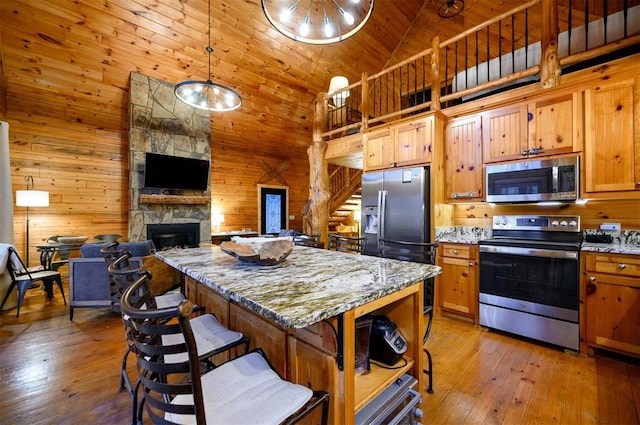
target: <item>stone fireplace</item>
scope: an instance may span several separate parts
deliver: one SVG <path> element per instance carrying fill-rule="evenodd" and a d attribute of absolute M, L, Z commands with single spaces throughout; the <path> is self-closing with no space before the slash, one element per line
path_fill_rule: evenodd
<path fill-rule="evenodd" d="M 132 72 L 130 76 L 129 120 L 129 241 L 138 241 L 148 239 L 156 225 L 175 225 L 176 229 L 186 225 L 191 228 L 197 226 L 197 232 L 188 230 L 189 236 L 184 236 L 185 230 L 174 231 L 170 226 L 160 232 L 166 235 L 180 235 L 176 241 L 163 241 L 162 244 L 177 242 L 178 245 L 198 246 L 200 242 L 210 243 L 211 231 L 211 203 L 210 189 L 204 191 L 183 191 L 179 195 L 171 194 L 156 196 L 148 194 L 143 186 L 145 152 L 149 152 L 207 160 L 211 160 L 210 139 L 210 112 L 193 108 L 178 100 L 173 93 L 173 84 Z M 156 249 L 161 249 L 155 239 Z"/>

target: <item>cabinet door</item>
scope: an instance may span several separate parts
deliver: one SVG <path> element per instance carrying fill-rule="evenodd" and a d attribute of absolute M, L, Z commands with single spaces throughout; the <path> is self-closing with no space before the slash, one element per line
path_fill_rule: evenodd
<path fill-rule="evenodd" d="M 584 173 L 586 193 L 604 192 L 611 196 L 611 192 L 619 192 L 632 191 L 625 196 L 636 196 L 640 190 L 640 130 L 636 119 L 640 114 L 640 77 L 605 84 L 585 90 L 585 169 Z"/>
<path fill-rule="evenodd" d="M 432 158 L 433 139 L 434 129 L 433 130 L 434 117 L 430 117 L 426 119 L 412 122 L 399 126 L 395 130 L 396 147 L 395 156 L 395 165 L 399 167 L 411 165 L 424 164 L 430 163 Z"/>
<path fill-rule="evenodd" d="M 198 303 L 197 296 L 197 283 L 193 278 L 186 276 L 185 277 L 185 287 L 184 289 L 185 293 L 185 297 L 192 302 L 197 304 Z"/>
<path fill-rule="evenodd" d="M 211 289 L 201 284 L 199 284 L 197 291 L 197 302 L 198 306 L 204 307 L 206 313 L 215 315 L 220 324 L 228 328 L 230 327 L 229 312 L 229 303 L 228 299 Z M 213 360 L 215 364 L 220 364 L 230 359 L 228 351 L 215 356 Z M 234 355 L 239 355 L 243 353 L 243 349 L 239 349 Z"/>
<path fill-rule="evenodd" d="M 442 273 L 437 276 L 437 294 L 439 307 L 443 310 L 460 314 L 473 318 L 477 323 L 478 299 L 477 292 L 476 253 L 477 248 L 447 244 L 441 244 L 441 251 L 442 255 L 438 257 L 438 263 L 442 268 Z"/>
<path fill-rule="evenodd" d="M 385 130 L 365 135 L 364 154 L 364 169 L 367 171 L 393 167 L 395 163 L 394 152 L 394 146 L 393 133 L 389 128 Z"/>
<path fill-rule="evenodd" d="M 635 355 L 640 355 L 640 279 L 634 279 L 622 278 L 605 274 L 587 273 L 588 277 L 586 301 L 586 337 L 587 343 L 593 345 Z"/>
<path fill-rule="evenodd" d="M 483 177 L 481 135 L 481 119 L 480 115 L 451 120 L 447 126 L 445 144 L 445 195 L 448 200 L 481 200 L 483 196 Z"/>
<path fill-rule="evenodd" d="M 485 112 L 482 116 L 483 157 L 485 163 L 490 163 L 518 159 L 522 159 L 528 150 L 527 137 L 527 119 L 528 113 L 526 104 L 521 105 L 508 106 Z"/>
<path fill-rule="evenodd" d="M 283 377 L 287 380 L 286 359 L 287 352 L 286 343 L 286 333 L 274 323 L 268 321 L 260 317 L 254 313 L 234 303 L 230 303 L 230 328 L 234 330 L 239 331 L 250 338 L 250 349 L 258 348 L 262 348 L 275 370 Z"/>
<path fill-rule="evenodd" d="M 532 118 L 528 123 L 528 148 L 530 153 L 544 155 L 558 155 L 581 150 L 580 138 L 582 133 L 581 128 L 581 105 L 578 93 L 534 102 L 529 105 L 529 111 Z"/>

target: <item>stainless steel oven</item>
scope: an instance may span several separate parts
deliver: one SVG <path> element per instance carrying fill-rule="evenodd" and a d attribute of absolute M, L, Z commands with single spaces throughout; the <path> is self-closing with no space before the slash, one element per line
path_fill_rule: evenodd
<path fill-rule="evenodd" d="M 580 228 L 580 218 L 576 216 L 494 216 L 493 229 L 493 239 L 479 241 L 479 282 L 480 324 L 487 327 L 505 331 L 575 350 L 579 349 L 579 316 L 578 312 Z"/>

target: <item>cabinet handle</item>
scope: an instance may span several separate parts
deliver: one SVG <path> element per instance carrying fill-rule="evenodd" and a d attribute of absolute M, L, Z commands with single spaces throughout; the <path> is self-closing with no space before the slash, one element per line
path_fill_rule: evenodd
<path fill-rule="evenodd" d="M 594 276 L 590 276 L 588 279 L 591 283 L 596 281 L 596 277 Z"/>
<path fill-rule="evenodd" d="M 524 150 L 520 152 L 521 156 L 526 156 L 528 155 L 530 151 L 528 150 Z"/>
<path fill-rule="evenodd" d="M 621 270 L 627 269 L 626 268 L 627 266 L 625 265 L 627 264 L 621 263 L 619 264 L 618 265 L 618 269 Z"/>
<path fill-rule="evenodd" d="M 476 195 L 472 192 L 464 193 L 459 193 L 455 192 L 452 194 L 452 198 L 456 199 L 457 198 L 471 198 L 475 196 Z"/>
<path fill-rule="evenodd" d="M 458 254 L 458 250 L 456 249 L 454 249 L 453 252 L 454 255 L 457 255 Z"/>
<path fill-rule="evenodd" d="M 469 266 L 475 266 L 475 263 L 473 261 L 469 261 Z"/>

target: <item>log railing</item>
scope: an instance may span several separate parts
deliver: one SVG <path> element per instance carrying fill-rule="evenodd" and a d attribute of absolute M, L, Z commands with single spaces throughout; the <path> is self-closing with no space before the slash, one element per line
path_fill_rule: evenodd
<path fill-rule="evenodd" d="M 325 104 L 326 126 L 321 135 L 325 140 L 365 130 L 370 127 L 429 110 L 436 110 L 486 94 L 496 89 L 539 81 L 543 88 L 557 86 L 562 68 L 582 63 L 595 57 L 640 44 L 640 5 L 634 0 L 530 0 L 514 9 L 497 16 L 441 43 L 436 37 L 427 49 L 374 75 L 363 74 L 362 79 L 343 90 L 330 94 L 321 94 L 318 99 Z M 344 101 L 341 105 L 333 105 L 333 96 Z"/>

